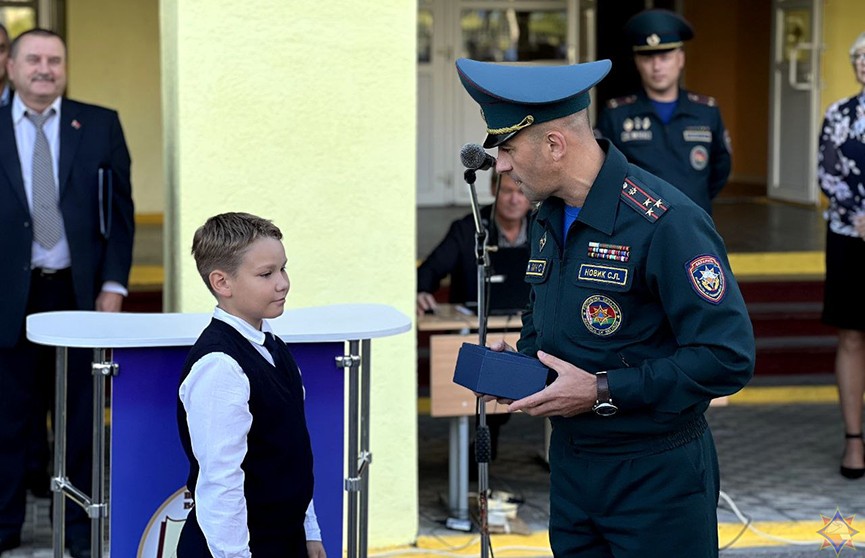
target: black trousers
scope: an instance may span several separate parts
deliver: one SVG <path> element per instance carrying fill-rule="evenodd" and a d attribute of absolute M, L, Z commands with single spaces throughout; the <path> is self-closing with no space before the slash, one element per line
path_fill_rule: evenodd
<path fill-rule="evenodd" d="M 26 338 L 24 328 L 14 347 L 0 349 L 0 480 L 0 534 L 19 533 L 25 518 L 26 482 L 28 475 L 43 474 L 53 468 L 49 445 L 48 416 L 53 409 L 56 348 L 32 344 Z M 91 350 L 76 349 L 68 351 L 67 372 L 67 472 L 72 483 L 87 494 L 91 493 L 92 397 Z M 68 270 L 48 275 L 35 270 L 31 276 L 31 284 L 26 313 L 77 309 L 74 294 L 71 275 Z M 66 513 L 67 540 L 89 540 L 89 521 L 83 509 L 71 502 L 67 502 Z"/>

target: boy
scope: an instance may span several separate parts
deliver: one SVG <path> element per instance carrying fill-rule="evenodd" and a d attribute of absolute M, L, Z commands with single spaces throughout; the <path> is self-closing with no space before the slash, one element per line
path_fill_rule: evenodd
<path fill-rule="evenodd" d="M 281 231 L 269 221 L 246 213 L 225 213 L 210 218 L 194 235 L 192 251 L 199 273 L 218 302 L 212 320 L 194 345 L 184 366 L 179 390 L 178 421 L 181 441 L 191 465 L 186 487 L 193 493 L 195 504 L 186 521 L 178 545 L 177 558 L 278 558 L 293 557 L 326 558 L 313 505 L 313 460 L 303 407 L 304 391 L 298 367 L 284 343 L 277 341 L 265 319 L 281 316 L 289 286 Z"/>

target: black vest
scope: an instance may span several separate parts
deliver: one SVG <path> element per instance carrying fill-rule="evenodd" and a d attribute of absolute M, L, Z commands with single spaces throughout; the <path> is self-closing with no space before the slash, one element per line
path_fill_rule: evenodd
<path fill-rule="evenodd" d="M 256 541 L 268 538 L 263 532 L 279 528 L 284 532 L 302 529 L 305 513 L 313 494 L 313 458 L 304 412 L 303 389 L 298 366 L 284 343 L 279 343 L 281 364 L 277 369 L 271 366 L 249 341 L 230 325 L 214 318 L 192 348 L 185 363 L 180 383 L 187 377 L 193 364 L 209 353 L 222 352 L 235 359 L 248 377 L 250 384 L 249 409 L 254 419 L 247 437 L 247 453 L 241 467 L 245 473 L 244 492 L 246 498 L 251 550 L 255 551 Z M 178 397 L 177 416 L 181 442 L 191 465 L 186 487 L 194 494 L 200 466 L 192 453 L 184 406 Z M 257 530 L 262 530 L 260 539 L 256 535 Z"/>

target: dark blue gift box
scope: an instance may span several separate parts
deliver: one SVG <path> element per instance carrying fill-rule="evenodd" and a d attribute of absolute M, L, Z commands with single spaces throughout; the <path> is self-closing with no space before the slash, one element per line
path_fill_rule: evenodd
<path fill-rule="evenodd" d="M 489 395 L 499 398 L 517 400 L 537 392 L 545 387 L 549 370 L 537 359 L 515 352 L 498 352 L 472 343 L 463 343 L 459 351 L 453 381 L 458 384 L 480 394 Z"/>

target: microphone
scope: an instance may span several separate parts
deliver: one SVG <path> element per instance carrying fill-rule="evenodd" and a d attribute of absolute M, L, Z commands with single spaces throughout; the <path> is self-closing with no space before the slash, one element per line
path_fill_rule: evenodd
<path fill-rule="evenodd" d="M 461 162 L 467 169 L 484 171 L 495 167 L 496 159 L 485 151 L 482 146 L 475 144 L 465 144 L 461 149 L 460 154 Z"/>

